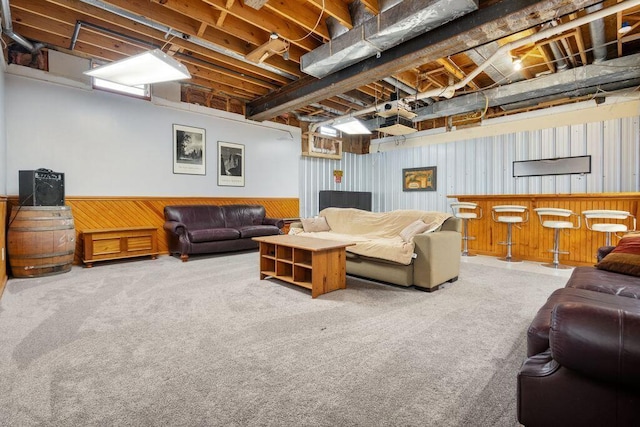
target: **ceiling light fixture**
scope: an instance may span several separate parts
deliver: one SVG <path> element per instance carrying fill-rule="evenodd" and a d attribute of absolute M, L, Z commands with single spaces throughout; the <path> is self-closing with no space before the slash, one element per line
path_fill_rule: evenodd
<path fill-rule="evenodd" d="M 84 72 L 84 74 L 94 77 L 128 86 L 133 86 L 192 78 L 186 66 L 182 64 L 163 52 L 159 49 L 152 50 L 101 66 Z"/>
<path fill-rule="evenodd" d="M 522 60 L 521 58 L 516 56 L 512 58 L 512 62 L 513 68 L 514 70 L 518 71 L 522 69 Z"/>
<path fill-rule="evenodd" d="M 621 26 L 618 30 L 618 33 L 621 34 L 626 34 L 632 30 L 632 28 L 628 22 L 623 22 Z"/>
<path fill-rule="evenodd" d="M 363 122 L 356 118 L 352 117 L 348 117 L 337 120 L 330 126 L 341 131 L 348 134 L 370 134 L 371 132 L 364 124 Z"/>
<path fill-rule="evenodd" d="M 278 39 L 279 37 L 279 36 L 276 32 L 272 32 L 270 35 L 270 39 L 273 40 Z"/>

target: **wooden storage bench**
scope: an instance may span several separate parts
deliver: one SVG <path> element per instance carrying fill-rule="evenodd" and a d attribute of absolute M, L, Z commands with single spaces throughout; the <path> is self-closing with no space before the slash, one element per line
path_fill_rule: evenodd
<path fill-rule="evenodd" d="M 156 258 L 158 254 L 157 231 L 155 227 L 144 227 L 131 227 L 107 229 L 94 229 L 82 230 L 83 246 L 83 261 L 87 267 L 92 267 L 93 263 L 99 261 L 123 259 L 127 258 L 143 256 L 151 256 L 152 260 Z"/>

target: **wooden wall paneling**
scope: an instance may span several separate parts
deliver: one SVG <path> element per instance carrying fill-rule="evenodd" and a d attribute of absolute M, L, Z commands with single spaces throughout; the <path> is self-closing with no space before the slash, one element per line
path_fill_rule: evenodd
<path fill-rule="evenodd" d="M 1 298 L 8 279 L 8 271 L 7 267 L 8 263 L 7 252 L 7 243 L 6 232 L 8 223 L 7 212 L 7 197 L 0 197 L 0 223 L 2 226 L 0 229 L 0 298 Z"/>
<path fill-rule="evenodd" d="M 580 215 L 584 210 L 599 209 L 611 209 L 628 211 L 638 217 L 640 193 L 602 193 L 600 194 L 553 194 L 531 195 L 453 195 L 448 198 L 478 203 L 483 208 L 483 218 L 469 223 L 469 234 L 477 239 L 469 242 L 469 247 L 472 252 L 479 254 L 500 257 L 506 253 L 506 248 L 496 243 L 506 240 L 506 225 L 494 223 L 491 217 L 491 208 L 496 205 L 505 204 L 520 204 L 528 207 L 530 211 L 529 223 L 523 224 L 521 229 L 513 228 L 513 241 L 517 244 L 512 247 L 513 256 L 535 262 L 550 262 L 554 255 L 548 251 L 553 248 L 554 232 L 541 226 L 534 209 L 538 207 L 553 207 L 569 209 Z M 560 262 L 569 265 L 593 265 L 596 261 L 595 256 L 597 248 L 605 244 L 605 233 L 593 232 L 587 229 L 581 216 L 582 226 L 579 230 L 561 231 L 560 249 L 571 252 L 567 255 L 560 255 Z"/>
<path fill-rule="evenodd" d="M 168 254 L 168 243 L 166 234 L 163 228 L 164 222 L 164 207 L 170 205 L 206 204 L 211 205 L 256 204 L 265 206 L 267 216 L 277 218 L 291 218 L 299 216 L 299 198 L 217 198 L 195 197 L 77 197 L 69 196 L 65 199 L 66 205 L 70 206 L 73 214 L 76 232 L 76 247 L 74 264 L 80 265 L 82 257 L 82 243 L 81 234 L 83 229 L 100 229 L 145 226 L 155 226 L 158 231 L 158 250 L 160 254 Z M 18 204 L 17 197 L 10 197 L 9 204 Z"/>

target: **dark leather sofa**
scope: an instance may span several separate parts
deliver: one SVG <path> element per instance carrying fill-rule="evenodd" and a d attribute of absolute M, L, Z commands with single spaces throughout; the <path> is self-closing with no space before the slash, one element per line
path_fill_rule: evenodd
<path fill-rule="evenodd" d="M 555 290 L 538 312 L 527 332 L 527 356 L 518 375 L 518 421 L 525 426 L 640 426 L 640 277 L 601 270 L 594 267 L 576 267 L 565 288 Z M 599 257 L 606 255 L 613 247 L 600 249 Z"/>
<path fill-rule="evenodd" d="M 284 220 L 266 217 L 265 207 L 258 205 L 184 205 L 182 206 L 165 206 L 164 211 L 165 222 L 164 227 L 167 233 L 170 254 L 179 254 L 182 261 L 187 261 L 189 256 L 193 254 L 205 254 L 254 249 L 258 247 L 258 243 L 252 240 L 253 237 L 281 234 L 281 230 L 284 225 Z"/>

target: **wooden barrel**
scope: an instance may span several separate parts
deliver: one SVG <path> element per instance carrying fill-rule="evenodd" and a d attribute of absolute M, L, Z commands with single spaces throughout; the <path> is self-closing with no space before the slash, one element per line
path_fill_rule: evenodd
<path fill-rule="evenodd" d="M 69 206 L 65 206 L 18 206 L 12 208 L 8 232 L 8 255 L 13 277 L 37 277 L 63 273 L 70 271 L 74 259 L 75 243 L 76 238 L 73 217 Z"/>

